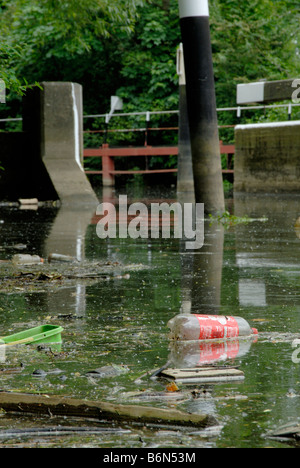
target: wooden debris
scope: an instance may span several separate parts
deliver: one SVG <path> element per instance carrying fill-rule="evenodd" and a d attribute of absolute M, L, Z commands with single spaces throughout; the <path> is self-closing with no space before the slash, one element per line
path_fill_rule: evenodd
<path fill-rule="evenodd" d="M 38 210 L 39 206 L 39 203 L 38 199 L 34 198 L 32 199 L 19 199 L 19 209 L 22 210 Z"/>
<path fill-rule="evenodd" d="M 191 383 L 214 383 L 235 381 L 244 380 L 244 373 L 237 368 L 225 367 L 204 366 L 204 367 L 189 368 L 183 369 L 167 369 L 161 372 L 160 376 L 168 378 L 173 379 L 178 383 L 188 384 Z"/>
<path fill-rule="evenodd" d="M 38 205 L 39 202 L 37 198 L 33 198 L 31 199 L 19 199 L 20 206 L 21 205 Z"/>
<path fill-rule="evenodd" d="M 186 400 L 190 401 L 190 397 L 191 396 L 179 391 L 173 392 L 165 391 L 157 392 L 146 390 L 144 391 L 129 392 L 124 394 L 125 401 L 136 401 L 140 402 L 141 401 L 147 402 L 160 401 L 158 402 L 166 401 L 167 403 L 181 401 Z"/>
<path fill-rule="evenodd" d="M 56 396 L 51 396 L 14 393 L 0 392 L 0 408 L 8 412 L 15 412 L 23 414 L 28 413 L 42 415 L 92 418 L 101 421 L 113 421 L 118 423 L 150 425 L 155 425 L 160 424 L 184 427 L 199 427 L 203 428 L 213 426 L 218 424 L 217 420 L 211 415 L 207 415 L 191 414 L 172 409 L 165 409 L 150 407 L 131 405 L 122 405 L 99 401 L 91 401 L 74 399 Z"/>
<path fill-rule="evenodd" d="M 285 425 L 278 428 L 273 431 L 269 432 L 267 435 L 268 438 L 287 439 L 292 439 L 298 441 L 300 441 L 300 424 L 298 423 L 291 423 L 286 425 Z"/>
<path fill-rule="evenodd" d="M 0 368 L 0 375 L 5 374 L 14 374 L 19 373 L 23 371 L 23 369 L 20 365 L 20 367 L 12 368 Z"/>
<path fill-rule="evenodd" d="M 118 428 L 96 427 L 80 427 L 58 426 L 53 427 L 47 427 L 25 428 L 24 429 L 16 428 L 5 430 L 0 430 L 0 439 L 18 438 L 24 437 L 29 438 L 34 438 L 58 436 L 82 435 L 109 434 L 127 434 L 131 432 L 130 430 L 122 429 Z"/>

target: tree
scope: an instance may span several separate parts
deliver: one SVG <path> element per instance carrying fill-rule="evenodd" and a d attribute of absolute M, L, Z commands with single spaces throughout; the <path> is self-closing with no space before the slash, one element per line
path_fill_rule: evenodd
<path fill-rule="evenodd" d="M 134 34 L 130 36 L 122 54 L 122 68 L 121 73 L 124 83 L 117 92 L 126 100 L 130 100 L 132 109 L 137 107 L 148 110 L 174 109 L 178 108 L 178 78 L 176 72 L 176 50 L 181 40 L 179 24 L 178 5 L 178 0 L 163 0 L 159 2 L 153 2 L 143 5 L 139 10 L 139 20 L 136 24 Z"/>
<path fill-rule="evenodd" d="M 175 65 L 177 45 L 181 42 L 177 0 L 5 0 L 0 1 L 1 13 L 0 38 L 2 59 L 0 73 L 12 84 L 24 79 L 29 83 L 51 80 L 76 81 L 83 85 L 85 110 L 90 113 L 107 112 L 111 95 L 117 92 L 124 98 L 125 110 L 174 109 L 178 108 L 178 82 Z M 235 106 L 236 84 L 261 79 L 279 79 L 298 76 L 299 68 L 299 8 L 296 0 L 254 0 L 250 2 L 235 0 L 210 0 L 210 17 L 217 101 L 218 107 Z"/>
<path fill-rule="evenodd" d="M 88 57 L 94 49 L 103 52 L 103 43 L 113 37 L 117 37 L 121 40 L 133 31 L 136 18 L 136 9 L 144 0 L 41 0 L 3 0 L 1 6 L 0 38 L 4 52 L 10 60 L 2 64 L 0 71 L 1 75 L 8 80 L 7 85 L 8 89 L 20 77 L 24 77 L 29 82 L 33 82 L 48 79 L 65 79 L 69 73 L 75 69 L 74 63 Z"/>
<path fill-rule="evenodd" d="M 298 49 L 300 37 L 299 28 L 299 4 L 292 0 L 283 1 L 277 0 L 254 0 L 250 2 L 243 2 L 236 0 L 211 0 L 211 22 L 213 53 L 216 81 L 218 106 L 229 106 L 235 104 L 235 90 L 237 84 L 265 79 L 270 80 L 293 78 L 299 73 L 299 54 Z"/>

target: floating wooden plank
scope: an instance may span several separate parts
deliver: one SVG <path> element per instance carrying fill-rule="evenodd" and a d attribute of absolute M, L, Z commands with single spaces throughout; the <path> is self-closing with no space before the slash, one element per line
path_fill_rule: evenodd
<path fill-rule="evenodd" d="M 218 425 L 217 419 L 210 415 L 191 414 L 172 409 L 165 409 L 133 405 L 122 405 L 99 401 L 91 401 L 67 398 L 68 397 L 50 396 L 15 393 L 0 392 L 0 408 L 8 412 L 15 412 L 23 414 L 54 415 L 60 416 L 92 418 L 101 421 L 105 421 L 129 424 L 146 424 L 155 426 L 160 424 L 184 427 L 201 427 L 201 428 Z"/>
<path fill-rule="evenodd" d="M 177 382 L 186 384 L 191 383 L 214 383 L 236 381 L 244 379 L 244 373 L 238 369 L 233 368 L 197 367 L 198 368 L 176 369 L 166 369 L 160 374 L 161 376 L 173 379 Z"/>
<path fill-rule="evenodd" d="M 19 199 L 20 206 L 21 205 L 38 205 L 39 202 L 37 198 L 33 198 L 31 199 Z"/>
<path fill-rule="evenodd" d="M 23 428 L 16 428 L 0 430 L 0 439 L 12 439 L 24 437 L 29 438 L 53 437 L 51 436 L 60 437 L 74 435 L 84 435 L 82 436 L 91 435 L 118 434 L 120 435 L 130 433 L 131 431 L 127 429 L 114 428 L 108 427 L 82 427 L 74 426 L 76 427 L 62 426 L 55 426 L 53 427 L 45 427 Z"/>
<path fill-rule="evenodd" d="M 280 427 L 268 433 L 267 436 L 268 438 L 289 439 L 293 439 L 299 441 L 300 439 L 300 424 L 296 422 L 297 423 L 291 423 Z"/>

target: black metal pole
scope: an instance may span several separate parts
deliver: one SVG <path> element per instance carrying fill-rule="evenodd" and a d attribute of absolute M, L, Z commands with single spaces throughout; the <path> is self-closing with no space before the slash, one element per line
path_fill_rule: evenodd
<path fill-rule="evenodd" d="M 184 52 L 184 56 L 186 79 L 187 104 L 189 121 L 195 192 L 196 203 L 204 203 L 206 213 L 217 213 L 224 212 L 225 208 L 218 127 L 211 43 L 210 33 L 208 0 L 179 0 L 180 22 Z"/>

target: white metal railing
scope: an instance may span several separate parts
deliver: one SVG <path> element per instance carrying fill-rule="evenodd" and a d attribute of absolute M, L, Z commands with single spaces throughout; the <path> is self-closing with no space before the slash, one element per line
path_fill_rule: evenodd
<path fill-rule="evenodd" d="M 136 116 L 140 116 L 145 115 L 147 121 L 150 121 L 151 115 L 160 115 L 169 114 L 169 115 L 173 114 L 177 114 L 180 112 L 177 110 L 173 110 L 171 111 L 146 111 L 142 112 L 122 113 L 115 113 L 111 116 L 109 117 L 123 117 Z M 82 117 L 86 119 L 89 118 L 105 118 L 109 115 L 107 114 L 98 114 L 94 115 L 85 115 Z"/>
<path fill-rule="evenodd" d="M 289 103 L 285 104 L 264 105 L 250 106 L 242 106 L 221 108 L 217 108 L 217 112 L 236 112 L 238 118 L 241 118 L 242 112 L 252 110 L 261 110 L 281 108 L 286 108 L 288 113 L 289 118 L 291 117 L 293 108 L 296 107 L 300 107 L 300 103 Z M 179 114 L 179 110 L 169 110 L 165 111 L 145 111 L 141 112 L 121 113 L 114 113 L 110 118 L 117 117 L 144 116 L 146 117 L 146 121 L 150 121 L 152 115 Z M 106 119 L 109 114 L 105 114 L 85 115 L 83 117 L 84 119 L 99 118 L 104 118 Z M 4 119 L 0 119 L 0 122 L 5 122 L 22 121 L 22 118 L 8 118 Z"/>
<path fill-rule="evenodd" d="M 0 122 L 6 122 L 17 121 L 21 121 L 24 119 L 20 118 L 8 118 L 4 119 L 0 119 Z"/>
<path fill-rule="evenodd" d="M 249 110 L 262 110 L 280 108 L 286 108 L 288 112 L 288 116 L 291 116 L 293 107 L 300 107 L 300 103 L 288 103 L 286 104 L 263 105 L 251 106 L 242 106 L 221 108 L 217 108 L 217 112 L 221 112 L 234 111 L 236 112 L 238 118 L 240 118 L 242 114 L 242 111 Z M 175 114 L 179 114 L 178 110 L 174 110 L 170 111 L 146 111 L 142 112 L 122 113 L 115 113 L 110 117 L 117 117 L 140 116 L 145 115 L 147 121 L 151 121 L 150 120 L 151 115 Z M 96 114 L 94 115 L 84 115 L 83 117 L 84 119 L 95 118 L 106 118 L 108 114 Z"/>

